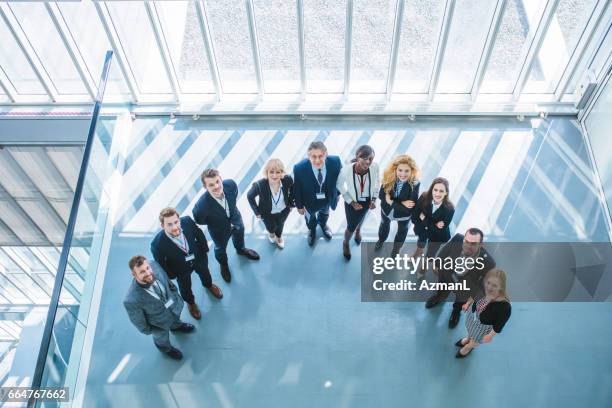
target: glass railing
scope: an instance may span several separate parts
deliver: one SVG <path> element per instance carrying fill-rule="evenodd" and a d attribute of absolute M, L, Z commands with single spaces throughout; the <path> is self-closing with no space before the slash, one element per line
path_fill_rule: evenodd
<path fill-rule="evenodd" d="M 111 149 L 113 118 L 100 118 L 100 112 L 113 53 L 109 51 L 106 56 L 84 151 L 83 158 L 59 263 L 36 366 L 32 380 L 32 388 L 48 388 L 65 387 L 68 391 L 67 399 L 72 400 L 77 380 L 83 348 L 87 345 L 85 336 L 90 314 L 90 300 L 95 287 L 100 251 L 105 233 L 108 197 L 108 192 L 105 187 L 108 171 L 112 168 L 113 158 Z M 66 277 L 66 268 L 77 258 L 84 274 L 84 284 L 80 299 L 70 302 L 65 302 L 70 285 Z M 29 399 L 28 407 L 46 407 L 59 406 L 59 402 Z"/>

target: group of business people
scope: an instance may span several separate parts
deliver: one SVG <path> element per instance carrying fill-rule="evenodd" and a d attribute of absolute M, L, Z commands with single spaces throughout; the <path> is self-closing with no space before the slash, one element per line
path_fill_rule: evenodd
<path fill-rule="evenodd" d="M 342 245 L 343 257 L 351 259 L 350 242 L 353 237 L 358 246 L 361 242 L 361 227 L 368 212 L 375 209 L 380 199 L 381 217 L 375 249 L 380 250 L 388 237 L 392 221 L 398 224 L 390 257 L 398 254 L 406 238 L 411 221 L 418 240 L 414 256 L 422 256 L 427 246 L 427 256 L 433 256 L 439 251 L 447 256 L 486 256 L 488 263 L 484 271 L 468 271 L 460 275 L 451 270 L 436 271 L 439 281 L 455 282 L 464 275 L 472 278 L 475 287 L 483 290 L 470 296 L 457 292 L 448 327 L 455 328 L 463 308 L 469 316 L 468 336 L 456 342 L 461 347 L 456 356 L 462 358 L 492 333 L 499 333 L 510 315 L 509 301 L 505 291 L 505 274 L 495 264 L 482 245 L 484 234 L 475 227 L 450 239 L 450 225 L 455 209 L 449 198 L 449 182 L 441 177 L 435 178 L 427 190 L 419 196 L 419 169 L 414 159 L 408 155 L 400 155 L 394 158 L 380 175 L 379 166 L 374 162 L 375 152 L 369 145 L 360 145 L 351 161 L 345 167 L 338 156 L 329 155 L 323 142 L 315 141 L 308 146 L 307 158 L 294 165 L 292 176 L 286 173 L 282 160 L 272 159 L 265 164 L 263 178 L 253 183 L 246 196 L 256 217 L 262 220 L 268 233 L 269 242 L 284 249 L 283 228 L 292 207 L 304 216 L 308 231 L 308 245 L 315 245 L 318 225 L 325 239 L 330 240 L 333 234 L 327 224 L 331 211 L 337 207 L 339 194 L 343 197 L 347 224 Z M 172 358 L 181 359 L 183 354 L 170 344 L 169 331 L 181 333 L 194 331 L 195 327 L 179 320 L 184 301 L 192 317 L 197 320 L 201 319 L 201 312 L 195 301 L 191 286 L 191 276 L 194 271 L 211 295 L 218 299 L 223 297 L 221 289 L 213 283 L 207 260 L 208 245 L 203 232 L 197 224 L 207 226 L 214 244 L 214 255 L 220 266 L 222 278 L 228 283 L 232 280 L 226 252 L 230 237 L 238 254 L 252 260 L 260 260 L 256 251 L 245 247 L 243 219 L 237 206 L 238 186 L 232 179 L 223 180 L 217 169 L 206 169 L 200 178 L 206 190 L 193 208 L 193 218 L 179 215 L 174 208 L 164 208 L 158 216 L 161 228 L 151 243 L 152 262 L 140 254 L 130 258 L 128 265 L 134 278 L 124 302 L 130 320 L 143 334 L 152 334 L 157 347 Z M 450 292 L 440 291 L 427 301 L 426 308 L 432 308 L 447 298 Z M 506 302 L 507 308 L 492 307 L 497 302 Z M 489 292 L 485 290 L 490 279 L 493 283 Z M 421 279 L 426 271 L 418 270 Z M 175 278 L 179 289 L 172 283 Z"/>

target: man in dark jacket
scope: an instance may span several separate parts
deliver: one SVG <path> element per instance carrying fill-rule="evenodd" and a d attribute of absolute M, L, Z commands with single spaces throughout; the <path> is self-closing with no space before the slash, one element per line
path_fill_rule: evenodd
<path fill-rule="evenodd" d="M 223 180 L 217 169 L 206 169 L 201 176 L 202 182 L 207 191 L 202 195 L 195 205 L 193 211 L 194 220 L 198 224 L 207 226 L 215 246 L 214 250 L 215 256 L 221 267 L 221 274 L 224 280 L 229 283 L 232 279 L 226 250 L 230 237 L 238 254 L 252 260 L 259 260 L 260 258 L 257 252 L 245 247 L 244 236 L 244 226 L 241 214 L 237 207 L 238 193 L 238 186 L 232 179 Z"/>
<path fill-rule="evenodd" d="M 452 259 L 453 268 L 443 268 L 437 271 L 439 283 L 455 283 L 465 280 L 470 291 L 463 290 L 455 292 L 455 299 L 452 312 L 449 321 L 449 328 L 456 327 L 460 319 L 460 315 L 463 304 L 467 301 L 470 296 L 475 297 L 482 291 L 482 279 L 488 271 L 496 266 L 495 261 L 483 246 L 484 233 L 479 228 L 469 228 L 464 235 L 458 233 L 446 244 L 440 250 L 436 257 L 443 260 L 442 264 L 445 264 L 444 259 L 448 258 Z M 426 301 L 426 308 L 433 308 L 449 296 L 450 290 L 440 290 Z M 468 268 L 461 265 L 471 265 Z"/>
<path fill-rule="evenodd" d="M 308 150 L 308 158 L 301 161 L 294 166 L 294 194 L 296 207 L 299 213 L 305 216 L 306 224 L 309 230 L 308 242 L 310 246 L 314 245 L 316 237 L 316 228 L 317 224 L 321 227 L 324 237 L 329 241 L 332 237 L 332 232 L 327 225 L 330 209 L 335 209 L 338 201 L 338 191 L 336 187 L 337 180 L 342 166 L 340 158 L 336 156 L 328 156 L 327 149 L 323 142 L 315 141 L 310 144 Z"/>
<path fill-rule="evenodd" d="M 179 217 L 179 213 L 173 208 L 169 207 L 163 209 L 160 213 L 159 218 L 162 229 L 155 237 L 151 243 L 151 251 L 154 258 L 164 270 L 170 279 L 176 278 L 182 298 L 188 305 L 190 314 L 198 321 L 201 317 L 201 313 L 195 301 L 191 286 L 191 275 L 194 270 L 199 276 L 203 286 L 209 290 L 211 294 L 218 299 L 222 299 L 222 293 L 219 287 L 213 284 L 209 269 L 207 256 L 208 246 L 204 233 L 189 216 Z"/>

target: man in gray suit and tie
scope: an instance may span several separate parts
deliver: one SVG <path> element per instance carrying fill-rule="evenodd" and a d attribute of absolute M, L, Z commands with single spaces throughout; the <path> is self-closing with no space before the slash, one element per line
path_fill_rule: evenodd
<path fill-rule="evenodd" d="M 154 261 L 149 262 L 144 256 L 136 255 L 130 259 L 128 265 L 134 278 L 124 301 L 124 305 L 131 321 L 140 332 L 147 335 L 152 334 L 156 347 L 171 358 L 178 360 L 182 359 L 182 353 L 171 345 L 169 331 L 186 333 L 193 332 L 195 327 L 180 320 L 180 314 L 183 308 L 183 300 L 179 295 L 176 287 L 167 277 L 160 266 Z"/>

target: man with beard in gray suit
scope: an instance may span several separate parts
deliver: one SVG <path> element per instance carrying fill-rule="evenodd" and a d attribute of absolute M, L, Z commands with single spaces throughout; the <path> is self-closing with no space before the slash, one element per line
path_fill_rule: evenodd
<path fill-rule="evenodd" d="M 195 327 L 189 323 L 185 323 L 180 320 L 180 314 L 183 308 L 183 300 L 179 295 L 176 287 L 167 277 L 160 266 L 154 261 L 149 262 L 143 255 L 136 255 L 129 260 L 128 265 L 134 278 L 124 301 L 124 305 L 131 321 L 140 332 L 147 335 L 152 334 L 156 346 L 159 350 L 175 360 L 179 360 L 183 357 L 181 351 L 173 347 L 170 342 L 169 331 L 189 333 L 194 331 Z"/>

